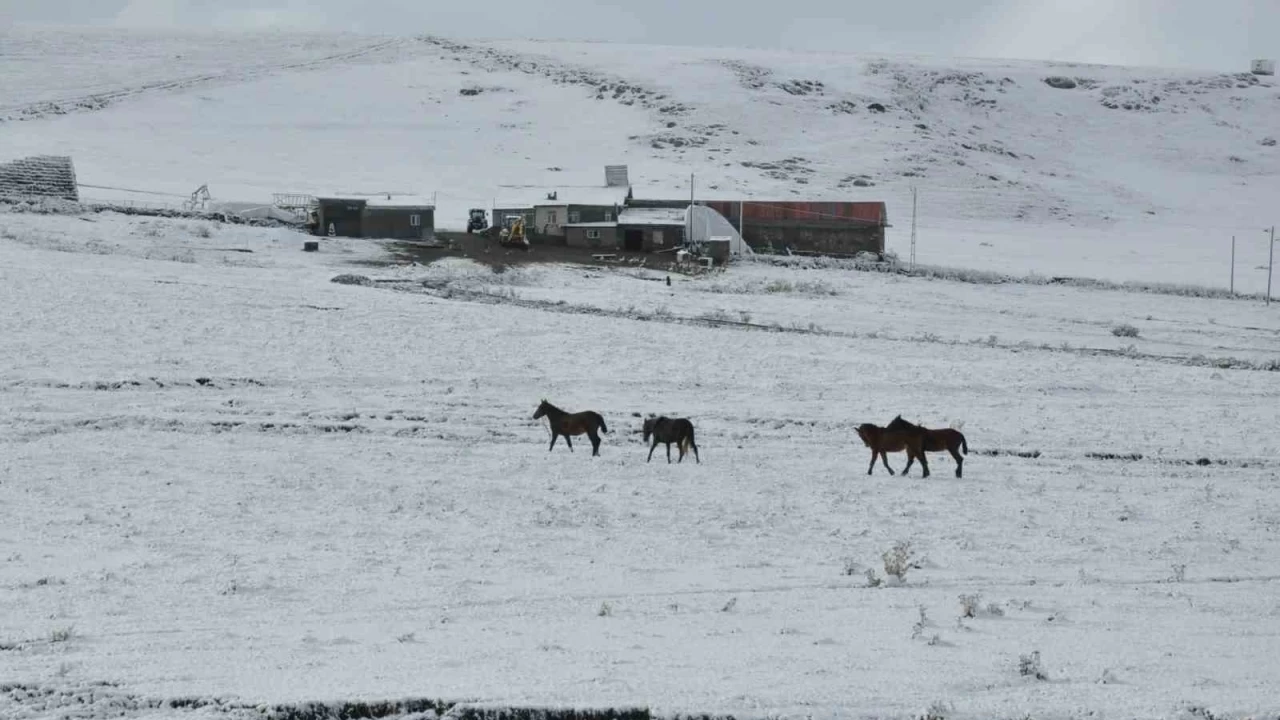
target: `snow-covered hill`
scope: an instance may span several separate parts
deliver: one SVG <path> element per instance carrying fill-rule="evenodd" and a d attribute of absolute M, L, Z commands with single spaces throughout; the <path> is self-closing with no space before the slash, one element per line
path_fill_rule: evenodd
<path fill-rule="evenodd" d="M 1280 184 L 1280 89 L 1267 77 L 1052 63 L 595 44 L 303 35 L 142 34 L 113 31 L 16 30 L 4 38 L 8 56 L 0 68 L 0 146 L 2 154 L 70 153 L 85 184 L 185 195 L 204 182 L 222 200 L 261 200 L 276 192 L 437 192 L 442 225 L 460 225 L 468 206 L 516 201 L 603 183 L 603 164 L 627 163 L 639 195 L 684 196 L 692 173 L 704 196 L 798 199 L 882 199 L 890 202 L 890 249 L 907 253 L 912 186 L 919 188 L 920 261 L 1006 270 L 1226 285 L 1231 235 L 1238 235 L 1237 285 L 1255 291 L 1265 282 L 1266 236 Z M 89 188 L 85 195 L 121 195 L 117 191 Z"/>

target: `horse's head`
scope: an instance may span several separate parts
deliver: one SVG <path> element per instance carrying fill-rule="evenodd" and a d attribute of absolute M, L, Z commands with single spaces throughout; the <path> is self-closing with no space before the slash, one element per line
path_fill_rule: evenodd
<path fill-rule="evenodd" d="M 535 412 L 532 419 L 539 419 L 547 414 L 549 404 L 544 398 L 540 403 Z"/>
<path fill-rule="evenodd" d="M 857 434 L 867 447 L 874 447 L 874 442 L 875 432 L 878 428 L 874 424 L 864 423 L 856 427 Z"/>
<path fill-rule="evenodd" d="M 643 441 L 648 442 L 653 432 L 658 419 L 656 416 L 650 416 L 644 420 L 643 427 Z"/>

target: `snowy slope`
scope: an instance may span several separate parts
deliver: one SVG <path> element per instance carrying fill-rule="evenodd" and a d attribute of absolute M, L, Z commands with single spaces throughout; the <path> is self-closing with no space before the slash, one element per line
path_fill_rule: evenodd
<path fill-rule="evenodd" d="M 1255 292 L 1265 284 L 1266 241 L 1261 229 L 1274 223 L 1274 199 L 1280 189 L 1279 90 L 1270 78 L 1152 69 L 1003 61 L 534 42 L 459 42 L 430 37 L 393 39 L 305 35 L 200 36 L 20 30 L 9 32 L 0 88 L 9 122 L 0 124 L 3 154 L 68 153 L 86 184 L 172 193 L 173 203 L 206 181 L 219 199 L 261 201 L 274 192 L 399 192 L 438 195 L 441 226 L 461 226 L 467 207 L 534 200 L 547 191 L 602 184 L 604 164 L 627 163 L 640 195 L 684 196 L 692 172 L 703 196 L 887 200 L 891 250 L 908 252 L 911 186 L 919 187 L 920 260 L 998 270 L 1227 285 L 1231 236 L 1238 236 L 1237 286 Z M 155 201 L 167 198 L 93 188 L 85 195 Z M 1056 90 L 1045 78 L 1070 77 L 1077 87 Z"/>

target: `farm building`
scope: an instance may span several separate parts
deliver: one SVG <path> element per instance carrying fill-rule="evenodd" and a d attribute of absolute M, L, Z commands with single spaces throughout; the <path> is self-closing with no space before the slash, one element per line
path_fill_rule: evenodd
<path fill-rule="evenodd" d="M 691 230 L 693 241 L 719 263 L 728 262 L 732 256 L 750 252 L 734 229 L 722 215 L 707 206 L 691 206 L 684 208 L 624 208 L 616 221 L 606 222 L 574 223 L 565 226 L 567 246 L 608 249 L 620 249 L 630 252 L 656 252 L 671 251 L 685 246 Z"/>
<path fill-rule="evenodd" d="M 706 201 L 705 205 L 720 212 L 742 233 L 743 238 L 753 249 L 815 253 L 833 255 L 853 255 L 860 252 L 883 253 L 887 223 L 885 202 L 843 202 L 747 201 L 739 203 L 728 201 Z"/>
<path fill-rule="evenodd" d="M 321 197 L 317 199 L 316 216 L 313 232 L 318 235 L 388 239 L 417 240 L 426 240 L 434 238 L 434 206 L 430 201 L 419 198 L 378 196 L 354 198 Z"/>
<path fill-rule="evenodd" d="M 535 203 L 531 240 L 559 244 L 567 243 L 566 226 L 586 223 L 615 222 L 623 207 L 629 192 L 628 188 L 591 188 L 574 190 L 570 197 L 561 200 L 559 192 L 549 193 L 545 200 Z"/>
<path fill-rule="evenodd" d="M 623 210 L 617 220 L 617 235 L 622 241 L 623 248 L 628 251 L 648 251 L 665 250 L 681 246 L 684 242 L 687 202 L 685 207 L 677 208 L 628 208 Z"/>
<path fill-rule="evenodd" d="M 564 226 L 565 234 L 565 244 L 571 247 L 577 247 L 607 249 L 618 249 L 620 245 L 618 238 L 618 226 L 616 222 L 577 223 Z"/>
<path fill-rule="evenodd" d="M 862 252 L 883 253 L 887 220 L 885 202 L 825 202 L 708 200 L 697 203 L 717 211 L 742 233 L 743 240 L 756 251 L 786 251 L 834 255 L 852 255 Z M 688 200 L 660 200 L 634 199 L 629 202 L 629 208 L 686 207 Z"/>
<path fill-rule="evenodd" d="M 566 244 L 573 247 L 612 249 L 622 249 L 629 252 L 648 252 L 673 249 L 683 244 L 686 219 L 685 208 L 627 208 L 621 210 L 616 219 L 588 222 L 570 223 L 564 226 Z"/>
<path fill-rule="evenodd" d="M 507 217 L 523 217 L 527 231 L 531 231 L 535 225 L 535 209 L 533 205 L 509 205 L 504 207 L 494 207 L 492 211 L 490 222 L 492 226 L 500 228 L 505 226 Z"/>

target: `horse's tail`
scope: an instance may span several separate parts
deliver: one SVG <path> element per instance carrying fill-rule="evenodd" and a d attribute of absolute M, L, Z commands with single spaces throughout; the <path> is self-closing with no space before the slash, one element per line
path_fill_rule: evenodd
<path fill-rule="evenodd" d="M 595 418 L 599 424 L 602 433 L 608 433 L 608 429 L 602 416 L 597 413 L 593 413 Z"/>
<path fill-rule="evenodd" d="M 957 434 L 959 435 L 961 443 L 961 447 L 964 455 L 968 455 L 967 442 L 964 435 L 957 430 Z"/>

